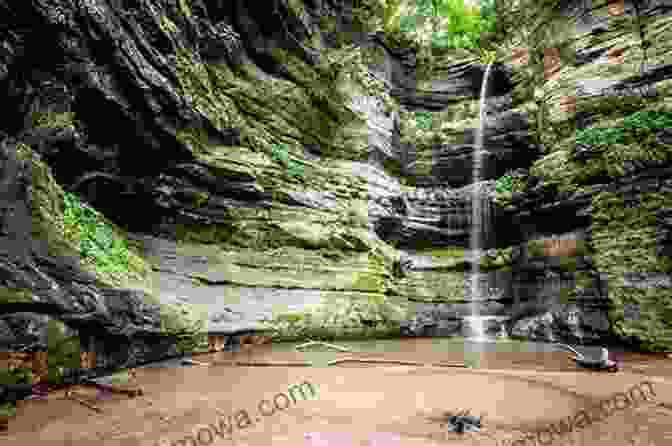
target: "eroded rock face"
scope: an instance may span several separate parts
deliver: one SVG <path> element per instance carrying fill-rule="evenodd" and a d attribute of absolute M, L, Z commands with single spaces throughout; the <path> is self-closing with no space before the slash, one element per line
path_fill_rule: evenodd
<path fill-rule="evenodd" d="M 176 354 L 175 346 L 164 337 L 162 346 L 159 306 L 147 303 L 141 291 L 111 288 L 103 284 L 92 274 L 84 270 L 73 255 L 68 256 L 65 251 L 55 252 L 46 240 L 35 237 L 35 226 L 41 222 L 34 219 L 32 190 L 46 186 L 32 175 L 37 172 L 30 159 L 21 158 L 16 143 L 6 139 L 0 145 L 0 189 L 2 208 L 0 212 L 0 294 L 4 330 L 2 340 L 3 348 L 22 348 L 34 351 L 47 349 L 46 328 L 49 318 L 56 318 L 84 337 L 95 334 L 102 346 L 99 350 L 101 367 L 127 362 L 131 358 L 132 364 L 158 359 L 168 354 Z M 130 355 L 137 350 L 137 357 Z M 124 350 L 119 345 L 127 345 Z"/>
<path fill-rule="evenodd" d="M 137 2 L 131 7 L 120 1 L 87 1 L 77 5 L 58 0 L 14 2 L 0 0 L 0 27 L 7 30 L 0 38 L 0 94 L 6 118 L 0 125 L 2 148 L 0 168 L 0 286 L 29 290 L 33 297 L 4 306 L 2 311 L 25 311 L 57 317 L 77 330 L 98 335 L 101 363 L 118 364 L 135 361 L 126 349 L 145 359 L 174 350 L 161 327 L 160 310 L 139 291 L 105 286 L 72 257 L 51 254 L 52 240 L 36 237 L 27 229 L 37 223 L 26 203 L 30 203 L 33 174 L 10 156 L 19 141 L 29 145 L 51 169 L 51 175 L 63 188 L 76 193 L 136 237 L 159 283 L 160 301 L 204 304 L 228 296 L 208 313 L 208 322 L 222 333 L 262 328 L 260 321 L 273 314 L 271 301 L 282 301 L 289 311 L 299 311 L 323 297 L 334 300 L 399 294 L 401 299 L 431 297 L 463 301 L 451 304 L 456 317 L 420 311 L 411 333 L 451 334 L 460 331 L 460 318 L 469 314 L 470 304 L 463 278 L 469 262 L 463 258 L 447 267 L 406 262 L 389 244 L 410 250 L 423 247 L 467 247 L 470 235 L 472 166 L 477 112 L 473 106 L 481 90 L 485 68 L 473 61 L 447 61 L 435 79 L 418 83 L 414 49 L 387 47 L 382 36 L 361 31 L 348 11 L 350 2 L 277 2 L 270 8 L 253 8 L 244 1 Z M 545 236 L 590 228 L 594 197 L 615 181 L 607 175 L 590 187 L 571 193 L 558 190 L 558 183 L 536 176 L 505 212 L 490 203 L 494 180 L 510 169 L 526 169 L 545 152 L 531 142 L 527 114 L 511 109 L 512 67 L 497 63 L 491 73 L 486 114 L 482 199 L 489 214 L 482 238 L 484 248 L 502 248 Z M 552 276 L 564 267 L 558 259 L 527 256 L 521 247 L 508 278 L 496 280 L 504 291 L 482 314 L 509 314 L 521 336 L 578 336 L 578 330 L 604 326 L 589 319 L 589 302 L 608 298 L 605 283 L 614 283 L 614 277 L 583 285 L 576 295 L 586 307 L 579 329 L 564 323 L 563 307 L 551 307 L 571 278 Z M 402 142 L 400 111 L 386 108 L 375 79 L 407 110 L 451 111 L 457 96 L 464 100 L 471 123 L 454 131 L 450 142 L 427 148 L 418 141 Z M 319 63 L 344 35 L 358 47 L 383 55 L 376 61 L 367 60 L 366 86 L 329 81 Z M 658 62 L 642 74 L 596 90 L 621 93 L 669 79 L 669 66 Z M 659 160 L 630 162 L 618 184 L 638 185 L 642 176 L 669 178 Z M 666 204 L 657 215 L 658 256 L 670 256 L 670 226 Z M 576 269 L 595 274 L 610 263 L 587 255 L 576 258 Z M 578 65 L 597 64 L 604 48 L 579 49 Z M 11 329 L 0 325 L 5 338 L 33 339 L 37 328 Z M 590 163 L 600 152 L 579 146 L 576 158 Z M 186 234 L 198 241 L 176 248 L 173 239 Z M 402 187 L 396 169 L 422 187 Z M 670 194 L 669 184 L 661 182 L 656 192 Z M 654 137 L 664 143 L 669 136 L 663 128 Z M 333 28 L 322 24 L 319 17 L 334 18 Z M 660 3 L 652 15 L 665 13 Z M 291 148 L 276 151 L 281 141 Z M 552 308 L 552 320 L 542 321 Z M 321 45 L 308 45 L 310 36 Z M 58 214 L 56 205 L 46 211 Z"/>
<path fill-rule="evenodd" d="M 486 124 L 484 135 L 483 155 L 480 174 L 481 181 L 499 178 L 507 172 L 519 168 L 528 168 L 540 153 L 537 148 L 529 142 L 527 115 L 511 111 L 501 113 L 494 114 Z M 466 130 L 460 138 L 465 143 L 450 145 L 445 145 L 435 149 L 432 171 L 437 182 L 447 184 L 453 187 L 460 187 L 472 183 L 474 152 L 476 139 L 475 134 L 476 130 Z"/>

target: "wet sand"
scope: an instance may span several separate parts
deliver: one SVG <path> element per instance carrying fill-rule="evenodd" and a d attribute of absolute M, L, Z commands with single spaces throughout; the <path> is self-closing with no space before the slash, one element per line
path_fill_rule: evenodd
<path fill-rule="evenodd" d="M 24 401 L 19 403 L 17 414 L 0 440 L 2 444 L 98 445 L 151 446 L 164 444 L 193 445 L 190 441 L 178 441 L 189 435 L 203 440 L 195 444 L 264 446 L 359 445 L 490 445 L 507 446 L 522 434 L 573 415 L 582 408 L 646 380 L 653 383 L 656 400 L 615 412 L 604 420 L 546 444 L 592 446 L 611 445 L 648 446 L 672 444 L 672 360 L 662 355 L 623 354 L 623 368 L 617 373 L 578 371 L 565 352 L 492 352 L 479 354 L 478 369 L 351 364 L 328 367 L 235 367 L 229 361 L 304 361 L 316 355 L 285 351 L 272 345 L 263 345 L 250 352 L 204 354 L 192 359 L 219 365 L 178 368 L 142 368 L 137 370 L 137 384 L 143 388 L 145 395 L 134 398 L 115 395 L 106 400 L 96 400 L 95 390 L 81 387 L 75 390 L 104 411 L 100 414 L 63 396 L 63 392 L 52 393 L 47 401 Z M 441 351 L 431 342 L 419 339 L 399 342 L 396 351 L 339 353 L 328 355 L 331 359 L 348 357 L 396 359 L 426 362 L 462 362 L 473 354 L 456 351 Z M 482 432 L 462 434 L 449 433 L 442 423 L 445 412 L 469 408 L 474 415 L 484 415 Z M 293 393 L 294 402 L 277 394 L 290 395 L 289 387 L 303 382 L 312 383 L 317 395 Z M 227 420 L 233 416 L 231 436 L 224 431 L 221 438 L 213 433 L 213 427 L 224 430 L 229 426 L 219 424 L 219 420 Z M 284 410 L 265 405 L 260 410 L 276 412 L 267 416 L 260 415 L 259 402 L 275 399 Z M 252 424 L 248 426 L 241 411 L 246 411 Z M 333 441 L 319 443 L 319 436 Z M 310 443 L 304 436 L 313 433 Z"/>

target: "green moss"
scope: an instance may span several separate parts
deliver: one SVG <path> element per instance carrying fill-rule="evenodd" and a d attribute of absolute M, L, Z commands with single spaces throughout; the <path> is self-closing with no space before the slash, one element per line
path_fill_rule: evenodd
<path fill-rule="evenodd" d="M 297 341 L 309 339 L 335 340 L 398 337 L 400 333 L 400 322 L 406 318 L 408 311 L 408 303 L 404 301 L 394 301 L 380 294 L 336 294 L 326 297 L 321 305 L 302 313 L 282 314 L 277 315 L 272 319 L 266 321 L 270 327 L 274 341 Z"/>
<path fill-rule="evenodd" d="M 80 367 L 80 337 L 76 335 L 66 336 L 66 326 L 61 322 L 53 319 L 48 322 L 47 330 L 48 372 L 48 382 L 53 383 L 62 383 L 65 369 L 76 369 Z"/>
<path fill-rule="evenodd" d="M 542 257 L 545 255 L 544 240 L 530 240 L 527 244 L 527 252 L 530 257 Z"/>
<path fill-rule="evenodd" d="M 365 201 L 361 200 L 355 200 L 350 203 L 346 210 L 344 214 L 344 224 L 354 227 L 358 227 L 367 228 L 369 223 L 368 205 Z"/>
<path fill-rule="evenodd" d="M 19 367 L 12 369 L 0 369 L 0 385 L 5 384 L 33 384 L 33 374 L 31 368 Z"/>
<path fill-rule="evenodd" d="M 210 198 L 210 194 L 204 191 L 198 191 L 194 197 L 194 205 L 196 208 L 200 208 L 206 205 L 208 202 Z"/>
<path fill-rule="evenodd" d="M 657 193 L 640 193 L 637 208 L 626 207 L 621 194 L 604 192 L 593 197 L 593 243 L 595 250 L 594 260 L 598 269 L 606 274 L 609 288 L 609 298 L 613 305 L 609 315 L 617 334 L 624 336 L 633 336 L 638 339 L 648 348 L 656 350 L 669 350 L 672 345 L 672 329 L 669 325 L 669 308 L 672 304 L 672 296 L 666 288 L 635 289 L 624 286 L 624 275 L 630 272 L 653 273 L 672 273 L 672 261 L 656 256 L 656 211 L 661 208 L 668 208 L 672 206 L 672 199 L 668 196 Z M 641 317 L 637 320 L 625 320 L 623 312 L 625 303 L 637 303 L 641 309 Z"/>
<path fill-rule="evenodd" d="M 181 242 L 191 242 L 208 244 L 229 243 L 231 240 L 236 228 L 233 224 L 229 225 L 219 224 L 208 224 L 178 223 L 175 225 L 176 239 Z"/>
<path fill-rule="evenodd" d="M 4 417 L 11 418 L 15 416 L 16 416 L 16 407 L 15 403 L 11 402 L 4 402 L 0 403 L 0 417 Z"/>
<path fill-rule="evenodd" d="M 185 304 L 163 304 L 161 307 L 161 326 L 162 332 L 172 335 L 176 338 L 176 344 L 179 352 L 183 353 L 187 353 L 200 350 L 207 346 L 207 338 L 208 318 L 209 310 L 207 305 Z"/>
<path fill-rule="evenodd" d="M 17 303 L 29 303 L 33 302 L 32 296 L 32 292 L 28 289 L 20 289 L 4 287 L 0 287 L 0 304 Z"/>
<path fill-rule="evenodd" d="M 465 255 L 465 249 L 457 247 L 444 247 L 440 248 L 435 248 L 423 250 L 418 253 L 424 255 L 428 255 L 441 258 L 452 258 L 463 259 Z"/>

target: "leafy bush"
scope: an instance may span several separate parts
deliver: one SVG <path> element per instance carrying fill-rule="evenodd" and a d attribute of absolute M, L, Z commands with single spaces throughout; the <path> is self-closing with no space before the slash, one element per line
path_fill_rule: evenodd
<path fill-rule="evenodd" d="M 103 221 L 100 215 L 97 211 L 81 201 L 77 195 L 66 191 L 64 195 L 65 207 L 63 217 L 65 225 L 65 235 L 68 239 L 79 242 L 80 253 L 85 259 L 89 259 L 94 262 L 98 271 L 104 274 L 117 275 L 122 275 L 128 272 L 131 259 L 128 247 L 125 241 L 119 237 L 115 236 L 113 229 Z"/>
<path fill-rule="evenodd" d="M 497 193 L 502 194 L 516 192 L 521 192 L 524 190 L 526 183 L 526 179 L 524 174 L 519 172 L 510 171 L 495 181 L 495 189 Z"/>
<path fill-rule="evenodd" d="M 72 126 L 81 127 L 81 122 L 75 118 L 75 112 L 54 112 L 48 111 L 46 112 L 36 112 L 32 114 L 32 126 L 38 128 L 64 128 Z"/>
<path fill-rule="evenodd" d="M 624 118 L 623 125 L 626 128 L 639 128 L 654 129 L 667 128 L 672 126 L 672 112 L 643 111 L 639 111 Z"/>
<path fill-rule="evenodd" d="M 650 130 L 670 127 L 672 124 L 672 113 L 666 112 L 644 111 L 639 111 L 624 117 L 622 126 L 618 128 L 591 128 L 580 130 L 576 132 L 576 142 L 577 146 L 581 145 L 598 147 L 599 146 L 607 146 L 612 144 L 623 143 L 625 134 L 624 129 L 630 130 L 639 129 L 648 129 Z"/>
<path fill-rule="evenodd" d="M 495 25 L 494 16 L 494 1 L 490 0 L 481 2 L 480 12 L 478 6 L 465 5 L 464 0 L 432 0 L 434 7 L 434 15 L 449 18 L 449 28 L 435 33 L 432 37 L 432 43 L 435 48 L 476 48 L 480 46 L 479 41 L 482 33 L 488 32 L 493 30 Z"/>
<path fill-rule="evenodd" d="M 293 177 L 303 177 L 304 173 L 303 168 L 300 164 L 290 159 L 288 153 L 288 147 L 284 144 L 274 144 L 272 147 L 272 151 L 271 156 L 277 161 L 283 164 L 288 170 L 289 175 Z"/>
<path fill-rule="evenodd" d="M 619 128 L 590 128 L 577 131 L 576 136 L 576 144 L 581 145 L 589 145 L 593 146 L 606 145 L 624 142 L 623 137 L 624 137 L 623 130 Z"/>
<path fill-rule="evenodd" d="M 399 21 L 399 31 L 404 34 L 413 34 L 418 32 L 419 17 L 447 18 L 448 24 L 446 28 L 439 30 L 433 30 L 431 37 L 431 46 L 437 49 L 460 48 L 479 48 L 481 36 L 485 33 L 493 32 L 495 28 L 495 0 L 482 0 L 480 6 L 465 5 L 464 0 L 415 0 L 415 13 L 401 17 Z M 400 9 L 397 4 L 396 9 Z"/>
<path fill-rule="evenodd" d="M 504 175 L 496 180 L 496 191 L 499 193 L 510 192 L 512 191 L 513 179 L 510 175 Z"/>
<path fill-rule="evenodd" d="M 430 130 L 432 125 L 432 116 L 431 112 L 425 111 L 416 111 L 415 115 L 417 127 L 426 130 Z"/>

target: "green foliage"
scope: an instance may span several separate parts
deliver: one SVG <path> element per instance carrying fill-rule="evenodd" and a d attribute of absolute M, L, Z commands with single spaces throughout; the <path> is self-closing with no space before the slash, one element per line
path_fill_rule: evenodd
<path fill-rule="evenodd" d="M 113 229 L 103 221 L 100 215 L 97 211 L 81 201 L 78 196 L 72 193 L 65 192 L 64 197 L 65 206 L 63 216 L 65 227 L 65 235 L 68 239 L 79 242 L 79 250 L 81 255 L 95 264 L 97 271 L 114 277 L 128 273 L 132 262 L 132 256 L 126 243 L 123 239 L 115 235 Z"/>
<path fill-rule="evenodd" d="M 623 125 L 626 128 L 634 128 L 657 129 L 672 127 L 672 112 L 639 111 L 624 118 Z"/>
<path fill-rule="evenodd" d="M 515 174 L 512 172 L 508 172 L 508 173 L 497 179 L 495 183 L 495 188 L 497 193 L 504 194 L 504 193 L 521 192 L 524 190 L 526 184 L 525 177 L 519 174 Z"/>
<path fill-rule="evenodd" d="M 54 112 L 48 111 L 46 112 L 36 112 L 32 114 L 32 125 L 36 128 L 63 128 L 72 127 L 81 128 L 81 122 L 75 118 L 75 112 Z"/>
<path fill-rule="evenodd" d="M 432 113 L 427 111 L 415 111 L 415 115 L 417 127 L 426 130 L 430 130 L 432 126 Z"/>
<path fill-rule="evenodd" d="M 624 129 L 656 129 L 668 127 L 672 125 L 672 113 L 665 112 L 639 111 L 624 118 L 623 123 L 621 128 L 591 128 L 580 130 L 576 132 L 576 143 L 594 146 L 605 146 L 613 144 L 624 143 Z"/>
<path fill-rule="evenodd" d="M 432 0 L 433 8 L 433 15 L 435 16 L 448 18 L 449 22 L 448 29 L 444 29 L 434 33 L 432 37 L 432 43 L 435 48 L 477 48 L 479 45 L 479 40 L 481 33 L 487 29 L 491 29 L 494 23 L 492 16 L 488 17 L 482 15 L 477 7 L 465 5 L 464 0 Z M 493 12 L 492 8 L 486 8 L 486 12 Z"/>
<path fill-rule="evenodd" d="M 415 14 L 410 14 L 400 18 L 398 24 L 399 31 L 404 34 L 412 34 L 417 32 L 421 17 L 448 18 L 448 24 L 446 28 L 438 30 L 436 28 L 432 30 L 431 40 L 431 47 L 438 49 L 461 48 L 479 48 L 481 37 L 484 33 L 495 32 L 495 0 L 482 0 L 480 7 L 465 5 L 464 0 L 415 0 Z"/>
<path fill-rule="evenodd" d="M 512 191 L 513 179 L 510 175 L 504 175 L 496 180 L 496 191 L 499 193 L 510 192 Z"/>
<path fill-rule="evenodd" d="M 283 144 L 273 144 L 272 149 L 272 157 L 277 161 L 282 163 L 288 170 L 289 175 L 292 177 L 303 177 L 304 175 L 303 166 L 297 162 L 289 158 L 287 145 Z"/>
<path fill-rule="evenodd" d="M 576 132 L 576 144 L 585 144 L 594 146 L 607 145 L 621 143 L 624 141 L 624 137 L 623 130 L 619 128 L 590 128 L 586 129 L 583 129 Z"/>

